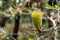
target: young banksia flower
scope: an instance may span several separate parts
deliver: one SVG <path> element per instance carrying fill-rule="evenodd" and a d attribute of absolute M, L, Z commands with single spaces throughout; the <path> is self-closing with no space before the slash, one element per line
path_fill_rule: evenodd
<path fill-rule="evenodd" d="M 39 29 L 40 27 L 41 29 L 42 23 L 42 12 L 38 10 L 37 10 L 33 11 L 33 12 L 31 16 L 32 17 L 32 21 L 35 27 Z"/>

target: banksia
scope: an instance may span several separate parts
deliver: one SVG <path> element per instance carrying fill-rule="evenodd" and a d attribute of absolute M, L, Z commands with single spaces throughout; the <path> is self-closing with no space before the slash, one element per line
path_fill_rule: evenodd
<path fill-rule="evenodd" d="M 38 10 L 35 11 L 34 10 L 31 16 L 32 16 L 32 21 L 35 27 L 38 28 L 39 31 L 42 25 L 42 12 Z"/>

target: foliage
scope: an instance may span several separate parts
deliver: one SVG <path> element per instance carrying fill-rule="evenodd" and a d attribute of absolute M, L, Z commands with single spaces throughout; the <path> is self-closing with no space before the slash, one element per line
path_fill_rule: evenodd
<path fill-rule="evenodd" d="M 0 10 L 0 14 L 5 14 L 6 12 L 2 10 Z"/>
<path fill-rule="evenodd" d="M 35 27 L 38 27 L 39 26 L 39 27 L 42 26 L 47 29 L 48 26 L 48 23 L 44 23 L 44 24 L 42 23 L 42 16 L 43 16 L 43 13 L 40 10 L 35 10 L 35 11 L 33 11 L 33 13 L 31 13 L 32 10 L 31 10 L 32 8 L 25 8 L 25 7 L 21 8 L 23 13 L 31 13 L 32 14 L 31 17 L 32 17 L 32 21 Z M 26 40 L 27 38 L 28 40 L 33 40 L 34 38 L 28 38 L 28 37 L 26 38 L 26 35 L 24 36 L 23 33 L 25 33 L 24 31 L 25 29 L 24 30 L 21 30 L 22 26 L 20 26 L 19 32 L 22 33 L 22 35 L 19 34 L 19 36 L 23 36 L 22 38 L 21 37 L 18 37 L 21 38 L 22 40 Z M 50 6 L 49 4 L 45 4 L 45 6 L 44 7 L 47 8 L 45 9 L 46 10 L 46 9 L 53 9 L 54 10 L 54 9 L 59 9 L 60 10 L 60 4 L 57 5 L 57 8 L 53 6 Z M 43 36 L 42 35 L 45 36 L 48 35 L 48 37 L 52 36 L 52 32 L 49 31 L 48 32 L 42 32 L 42 34 L 39 33 L 35 35 Z M 17 5 L 16 2 L 15 2 L 16 0 L 14 2 L 11 2 L 10 6 L 11 5 L 14 7 Z M 30 28 L 29 29 L 27 25 L 29 24 L 27 23 L 27 25 L 26 25 L 27 27 L 25 27 L 25 25 L 24 25 L 24 28 L 28 29 L 29 32 L 31 32 L 31 31 L 33 32 L 32 30 L 29 30 Z M 5 14 L 6 12 L 2 10 L 0 10 L 0 14 Z M 11 40 L 12 38 L 10 38 L 11 37 L 9 34 L 7 38 L 9 38 L 9 39 L 6 39 L 6 40 Z M 10 27 L 7 26 L 7 29 L 10 30 L 10 27 L 11 27 L 10 25 L 11 25 L 11 24 L 9 24 Z M 2 33 L 4 31 L 0 32 L 0 35 L 4 33 Z M 4 8 L 6 7 L 4 7 L 6 5 L 4 4 L 4 6 L 3 6 Z M 44 0 L 42 0 L 44 4 Z M 35 29 L 32 27 L 32 29 Z M 26 33 L 26 34 L 29 34 L 29 33 Z M 12 23 L 13 26 L 14 24 Z M 20 9 L 19 11 L 21 11 Z M 24 23 L 22 23 L 23 25 Z M 36 31 L 36 33 L 38 32 Z M 24 16 L 25 19 L 25 16 Z M 6 26 L 8 23 L 7 23 Z M 46 38 L 48 40 L 48 39 Z M 37 0 L 36 0 L 37 1 Z M 33 8 L 34 9 L 34 8 Z M 13 13 L 14 13 L 14 12 Z M 13 18 L 12 19 L 13 19 Z M 21 19 L 21 18 L 20 18 Z M 21 23 L 20 23 L 21 24 Z M 42 25 L 43 24 L 43 25 Z M 30 27 L 30 26 L 29 27 Z M 20 31 L 21 31 L 21 32 Z M 23 31 L 23 32 L 22 31 Z M 26 31 L 27 32 L 27 31 Z M 34 35 L 33 35 L 34 36 Z M 19 39 L 18 40 L 19 40 Z M 45 40 L 45 39 L 44 40 Z"/>
<path fill-rule="evenodd" d="M 35 40 L 33 38 L 29 38 L 28 40 Z"/>
<path fill-rule="evenodd" d="M 45 8 L 48 9 L 54 9 L 54 6 L 50 6 L 49 4 L 45 4 Z"/>
<path fill-rule="evenodd" d="M 3 30 L 3 28 L 0 28 L 0 39 L 2 39 L 6 37 L 6 32 L 7 31 Z"/>
<path fill-rule="evenodd" d="M 60 10 L 60 4 L 55 5 L 58 7 L 56 9 Z"/>

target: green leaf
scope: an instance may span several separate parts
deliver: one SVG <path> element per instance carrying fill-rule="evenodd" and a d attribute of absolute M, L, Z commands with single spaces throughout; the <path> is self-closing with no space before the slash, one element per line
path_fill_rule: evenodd
<path fill-rule="evenodd" d="M 54 9 L 54 6 L 51 6 L 47 4 L 45 4 L 45 8 L 48 9 Z"/>
<path fill-rule="evenodd" d="M 59 10 L 60 10 L 60 4 L 55 5 L 57 6 L 56 9 Z"/>
<path fill-rule="evenodd" d="M 33 38 L 29 38 L 28 40 L 35 40 Z"/>

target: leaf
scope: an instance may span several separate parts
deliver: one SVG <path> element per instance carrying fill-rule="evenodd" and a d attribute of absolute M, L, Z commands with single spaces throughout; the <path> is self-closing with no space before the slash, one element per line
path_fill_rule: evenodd
<path fill-rule="evenodd" d="M 29 38 L 28 40 L 35 40 L 33 38 Z"/>
<path fill-rule="evenodd" d="M 60 11 L 60 4 L 57 5 L 57 6 Z"/>
<path fill-rule="evenodd" d="M 49 4 L 45 4 L 45 8 L 50 9 L 54 9 L 54 6 L 50 6 Z"/>
<path fill-rule="evenodd" d="M 0 14 L 4 14 L 5 12 L 1 10 L 0 9 Z"/>

